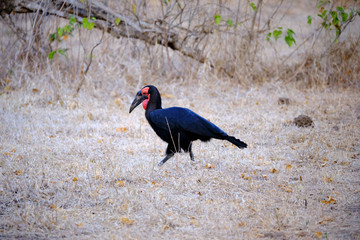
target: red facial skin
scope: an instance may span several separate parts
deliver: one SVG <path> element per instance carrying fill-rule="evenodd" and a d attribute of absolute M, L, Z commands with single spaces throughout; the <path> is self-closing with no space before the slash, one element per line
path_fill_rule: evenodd
<path fill-rule="evenodd" d="M 142 103 L 144 110 L 146 110 L 148 102 L 149 102 L 150 98 L 150 94 L 148 94 L 149 87 L 146 87 L 141 90 L 142 95 L 143 95 L 147 96 L 147 100 L 146 98 Z"/>

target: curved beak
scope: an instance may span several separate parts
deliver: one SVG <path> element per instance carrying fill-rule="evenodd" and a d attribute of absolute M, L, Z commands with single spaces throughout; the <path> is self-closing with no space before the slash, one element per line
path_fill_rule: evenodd
<path fill-rule="evenodd" d="M 141 94 L 141 91 L 137 92 L 137 93 L 134 100 L 133 101 L 130 107 L 129 112 L 130 113 L 140 104 L 146 99 L 147 99 L 147 96 Z"/>

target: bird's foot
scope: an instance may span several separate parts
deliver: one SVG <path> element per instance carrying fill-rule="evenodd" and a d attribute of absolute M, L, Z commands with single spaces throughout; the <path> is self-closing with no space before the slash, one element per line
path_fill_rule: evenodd
<path fill-rule="evenodd" d="M 160 167 L 161 166 L 172 157 L 175 155 L 173 154 L 169 154 L 167 155 L 166 155 L 164 159 L 160 162 L 159 162 L 158 166 Z"/>

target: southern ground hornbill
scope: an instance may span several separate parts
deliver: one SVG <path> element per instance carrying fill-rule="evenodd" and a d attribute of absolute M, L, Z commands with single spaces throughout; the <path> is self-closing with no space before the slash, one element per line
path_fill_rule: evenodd
<path fill-rule="evenodd" d="M 208 141 L 212 138 L 226 140 L 234 144 L 239 148 L 246 148 L 247 144 L 236 138 L 227 134 L 215 125 L 187 108 L 173 107 L 163 109 L 161 105 L 161 97 L 157 88 L 151 85 L 147 85 L 138 91 L 130 107 L 129 114 L 142 102 L 146 118 L 153 129 L 160 138 L 168 144 L 165 157 L 158 165 L 162 165 L 182 149 L 186 152 L 189 152 L 191 160 L 195 160 L 192 151 L 192 142 L 196 140 Z"/>

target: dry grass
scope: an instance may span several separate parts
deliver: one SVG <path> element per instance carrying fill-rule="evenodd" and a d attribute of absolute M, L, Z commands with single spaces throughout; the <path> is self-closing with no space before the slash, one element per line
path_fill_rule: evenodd
<path fill-rule="evenodd" d="M 216 123 L 229 133 L 239 137 L 251 146 L 243 152 L 228 143 L 214 140 L 209 143 L 196 142 L 194 147 L 195 163 L 191 164 L 187 154 L 178 155 L 159 169 L 154 166 L 162 159 L 165 146 L 145 121 L 142 109 L 137 109 L 132 115 L 128 115 L 129 96 L 120 104 L 116 96 L 90 97 L 86 94 L 55 104 L 45 102 L 38 92 L 16 91 L 1 95 L 1 176 L 1 219 L 0 234 L 1 238 L 56 238 L 60 237 L 77 238 L 186 238 L 190 239 L 209 238 L 302 238 L 306 239 L 316 237 L 317 232 L 331 239 L 355 239 L 359 234 L 359 194 L 360 144 L 359 113 L 354 110 L 360 106 L 358 92 L 350 91 L 306 92 L 270 86 L 249 90 L 235 89 L 225 82 L 218 88 L 227 94 L 219 93 L 211 84 L 189 86 L 176 86 L 172 89 L 160 86 L 164 93 L 177 97 L 164 99 L 164 106 L 180 105 L 189 107 Z M 314 118 L 315 128 L 300 129 L 287 123 L 302 112 Z M 276 99 L 280 96 L 289 96 L 292 102 L 289 106 L 279 106 Z M 190 92 L 193 87 L 205 90 L 198 93 Z"/>
<path fill-rule="evenodd" d="M 68 60 L 58 56 L 51 61 L 30 51 L 20 51 L 22 45 L 15 41 L 16 37 L 4 27 L 1 34 L 0 155 L 0 239 L 41 239 L 45 238 L 108 239 L 307 239 L 319 238 L 338 239 L 360 239 L 360 138 L 359 58 L 353 45 L 359 40 L 344 41 L 337 49 L 331 48 L 330 55 L 321 62 L 317 51 L 299 50 L 285 65 L 280 65 L 283 56 L 290 53 L 277 44 L 267 48 L 259 39 L 253 69 L 246 65 L 247 55 L 240 55 L 246 46 L 239 43 L 227 44 L 235 39 L 226 34 L 214 36 L 209 52 L 209 61 L 225 68 L 233 61 L 238 68 L 232 70 L 233 80 L 215 70 L 170 52 L 170 64 L 164 50 L 160 46 L 148 47 L 137 41 L 107 37 L 95 52 L 94 60 L 79 95 L 74 96 L 80 72 L 89 50 L 99 39 L 100 34 L 96 32 L 83 32 L 82 39 L 86 51 L 80 46 L 78 35 L 55 47 L 70 47 Z M 140 107 L 129 116 L 129 106 L 137 90 L 144 85 L 155 84 L 163 94 L 163 107 L 177 106 L 188 107 L 216 124 L 228 133 L 237 137 L 249 144 L 249 148 L 241 151 L 226 141 L 213 140 L 209 143 L 194 142 L 195 163 L 191 163 L 187 154 L 178 154 L 161 168 L 155 166 L 163 157 L 166 145 L 155 134 L 148 124 Z M 289 123 L 300 114 L 306 114 L 314 120 L 314 128 L 297 128 Z M 290 105 L 278 105 L 278 97 L 290 97 Z M 43 29 L 45 33 L 51 29 L 52 18 Z"/>

